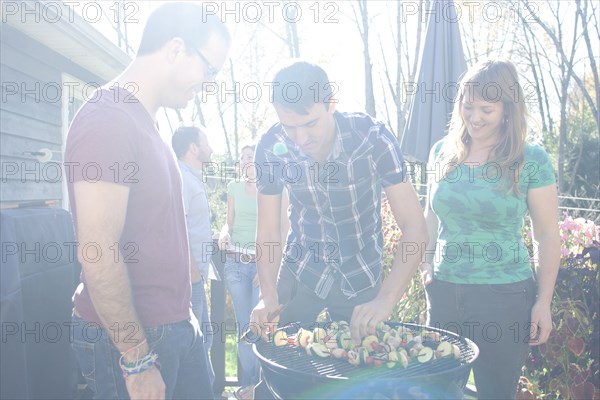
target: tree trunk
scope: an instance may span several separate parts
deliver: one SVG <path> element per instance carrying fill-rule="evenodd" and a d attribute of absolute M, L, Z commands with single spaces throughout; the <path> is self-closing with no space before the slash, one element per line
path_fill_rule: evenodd
<path fill-rule="evenodd" d="M 375 100 L 374 95 L 372 75 L 372 67 L 369 49 L 369 22 L 367 4 L 367 0 L 358 0 L 361 19 L 361 24 L 357 21 L 363 44 L 364 67 L 365 77 L 365 111 L 371 116 L 376 117 Z"/>
<path fill-rule="evenodd" d="M 563 80 L 561 87 L 560 110 L 559 146 L 558 153 L 558 185 L 559 193 L 565 193 L 564 167 L 566 158 L 565 155 L 565 150 L 567 143 L 567 124 L 566 105 L 568 97 L 568 80 Z"/>
<path fill-rule="evenodd" d="M 297 9 L 297 3 L 293 3 L 295 5 L 286 7 L 286 10 L 291 10 L 290 14 L 286 15 L 286 27 L 287 41 L 291 59 L 292 58 L 300 58 L 300 52 L 297 29 L 296 22 L 294 22 L 298 20 Z M 290 4 L 290 0 L 285 0 L 284 3 L 286 6 Z"/>

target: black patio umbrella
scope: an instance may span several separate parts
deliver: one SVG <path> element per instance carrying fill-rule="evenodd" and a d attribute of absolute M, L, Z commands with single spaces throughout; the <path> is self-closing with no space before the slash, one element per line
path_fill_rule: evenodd
<path fill-rule="evenodd" d="M 459 28 L 459 19 L 465 17 L 453 0 L 435 0 L 426 8 L 429 12 L 425 38 L 421 52 L 417 70 L 416 81 L 411 85 L 407 85 L 407 94 L 412 94 L 411 104 L 401 142 L 401 146 L 403 153 L 409 161 L 426 162 L 432 145 L 446 134 L 448 123 L 458 89 L 459 78 L 467 69 Z"/>

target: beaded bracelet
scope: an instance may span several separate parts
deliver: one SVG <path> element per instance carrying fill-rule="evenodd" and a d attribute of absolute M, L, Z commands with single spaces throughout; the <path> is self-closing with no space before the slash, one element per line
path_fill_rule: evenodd
<path fill-rule="evenodd" d="M 149 369 L 158 364 L 157 360 L 158 356 L 156 353 L 150 352 L 145 356 L 141 359 L 137 360 L 133 362 L 129 363 L 124 362 L 124 355 L 121 356 L 119 360 L 119 365 L 123 373 L 123 376 L 126 377 L 130 375 L 141 373 Z"/>

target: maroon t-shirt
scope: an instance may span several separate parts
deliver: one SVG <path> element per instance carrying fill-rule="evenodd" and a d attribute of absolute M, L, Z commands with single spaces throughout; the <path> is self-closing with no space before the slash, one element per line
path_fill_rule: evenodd
<path fill-rule="evenodd" d="M 151 117 L 141 103 L 127 90 L 120 88 L 101 88 L 79 110 L 73 121 L 68 134 L 65 157 L 70 202 L 74 220 L 77 221 L 77 206 L 73 192 L 73 183 L 84 180 L 91 182 L 100 180 L 128 186 L 130 190 L 124 226 L 119 246 L 101 250 L 121 259 L 127 266 L 133 294 L 134 305 L 141 323 L 145 326 L 154 326 L 182 321 L 189 317 L 191 292 L 188 243 L 182 195 L 182 185 L 181 176 L 171 149 L 162 139 Z M 77 310 L 84 320 L 101 323 L 90 299 L 83 272 L 73 299 Z M 80 248 L 87 246 L 86 251 L 92 263 L 96 253 L 93 244 L 79 243 Z"/>

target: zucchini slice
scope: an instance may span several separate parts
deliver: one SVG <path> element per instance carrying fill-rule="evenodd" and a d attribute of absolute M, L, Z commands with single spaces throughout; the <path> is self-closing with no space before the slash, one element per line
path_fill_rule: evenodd
<path fill-rule="evenodd" d="M 288 344 L 288 338 L 287 333 L 283 330 L 279 330 L 274 333 L 273 338 L 273 342 L 275 346 L 283 346 L 287 344 Z"/>
<path fill-rule="evenodd" d="M 417 358 L 418 362 L 423 363 L 431 362 L 434 357 L 434 350 L 428 347 L 423 347 L 419 352 L 417 356 Z"/>

